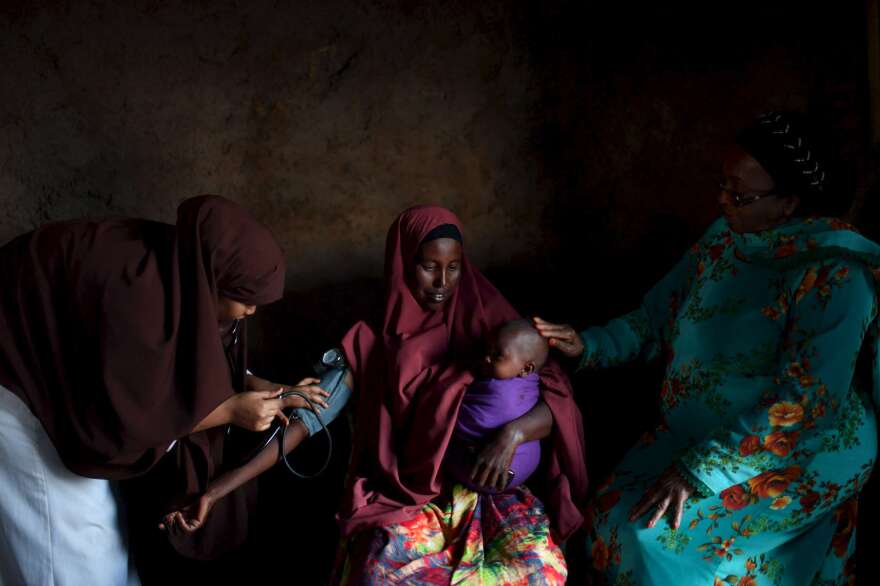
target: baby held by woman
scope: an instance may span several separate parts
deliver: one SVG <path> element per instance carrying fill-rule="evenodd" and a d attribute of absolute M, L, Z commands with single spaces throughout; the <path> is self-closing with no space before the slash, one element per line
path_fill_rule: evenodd
<path fill-rule="evenodd" d="M 454 432 L 446 457 L 446 470 L 456 480 L 469 488 L 482 492 L 497 492 L 495 488 L 475 485 L 471 478 L 475 457 L 482 445 L 491 438 L 497 429 L 529 412 L 538 402 L 540 393 L 538 372 L 547 360 L 549 349 L 546 341 L 528 320 L 514 320 L 503 324 L 490 335 L 487 341 L 487 352 L 478 370 L 476 379 L 466 390 L 459 412 Z M 540 441 L 522 443 L 515 451 L 508 473 L 507 489 L 523 483 L 535 471 L 540 459 Z"/>

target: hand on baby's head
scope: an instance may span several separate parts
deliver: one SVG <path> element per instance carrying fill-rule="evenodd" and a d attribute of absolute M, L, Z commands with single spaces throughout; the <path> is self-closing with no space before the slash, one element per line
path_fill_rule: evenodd
<path fill-rule="evenodd" d="M 504 379 L 527 376 L 543 367 L 548 357 L 549 347 L 546 341 L 529 321 L 521 319 L 507 322 L 502 325 L 491 334 L 488 341 L 488 350 L 484 359 L 486 375 L 498 379 Z"/>

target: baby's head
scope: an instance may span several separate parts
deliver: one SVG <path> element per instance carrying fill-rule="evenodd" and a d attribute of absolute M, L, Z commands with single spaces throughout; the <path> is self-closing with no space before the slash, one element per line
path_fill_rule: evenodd
<path fill-rule="evenodd" d="M 521 319 L 504 323 L 489 336 L 487 353 L 484 359 L 484 375 L 498 379 L 508 379 L 518 377 L 524 377 L 539 370 L 546 362 L 549 351 L 549 347 L 546 341 L 528 320 Z"/>

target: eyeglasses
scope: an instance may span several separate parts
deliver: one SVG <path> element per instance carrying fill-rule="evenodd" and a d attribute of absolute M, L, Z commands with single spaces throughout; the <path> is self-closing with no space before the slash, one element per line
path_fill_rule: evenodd
<path fill-rule="evenodd" d="M 233 381 L 237 381 L 240 374 L 239 364 L 237 357 L 236 347 L 239 343 L 240 339 L 240 324 L 241 320 L 236 319 L 233 323 L 232 327 L 226 335 L 229 337 L 229 343 L 224 349 L 229 366 Z"/>
<path fill-rule="evenodd" d="M 725 180 L 721 180 L 717 183 L 720 190 L 727 193 L 731 197 L 733 205 L 738 208 L 746 206 L 764 198 L 779 195 L 772 190 L 761 192 L 757 192 L 750 194 L 733 190 L 727 183 Z"/>

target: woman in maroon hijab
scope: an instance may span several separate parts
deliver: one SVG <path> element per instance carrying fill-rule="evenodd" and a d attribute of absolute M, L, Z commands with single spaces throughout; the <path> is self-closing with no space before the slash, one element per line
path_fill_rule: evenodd
<path fill-rule="evenodd" d="M 534 487 L 541 500 L 523 486 L 493 494 L 480 494 L 446 480 L 441 465 L 466 387 L 473 379 L 470 371 L 488 331 L 519 315 L 463 254 L 461 223 L 451 211 L 435 206 L 419 206 L 403 212 L 390 228 L 386 245 L 386 305 L 382 324 L 357 323 L 344 338 L 343 346 L 358 396 L 357 423 L 347 496 L 339 515 L 344 542 L 336 581 L 351 584 L 381 583 L 392 577 L 401 583 L 446 584 L 472 580 L 490 583 L 564 583 L 567 569 L 557 542 L 568 537 L 581 523 L 580 509 L 587 492 L 580 413 L 572 400 L 570 384 L 554 363 L 542 370 L 541 400 L 531 412 L 503 427 L 475 459 L 474 474 L 476 484 L 504 489 L 511 457 L 519 443 L 544 438 L 548 446 Z"/>
<path fill-rule="evenodd" d="M 124 536 L 109 480 L 131 478 L 150 470 L 168 451 L 178 470 L 183 493 L 197 494 L 214 473 L 222 455 L 223 428 L 228 424 L 263 431 L 282 410 L 300 400 L 276 399 L 279 385 L 244 375 L 243 318 L 283 295 L 284 269 L 282 253 L 268 231 L 236 204 L 214 195 L 188 199 L 179 207 L 177 226 L 133 218 L 53 223 L 19 237 L 0 248 L 0 484 L 0 584 L 121 584 L 138 580 L 129 570 Z"/>

